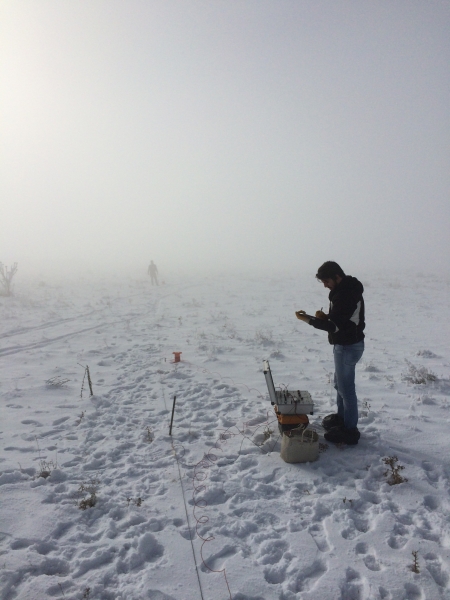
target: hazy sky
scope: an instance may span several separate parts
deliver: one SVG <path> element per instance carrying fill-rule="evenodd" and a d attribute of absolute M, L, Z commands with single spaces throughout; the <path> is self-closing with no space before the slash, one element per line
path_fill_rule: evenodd
<path fill-rule="evenodd" d="M 450 0 L 4 0 L 0 2 L 1 68 L 1 164 L 0 261 L 31 265 L 65 263 L 69 267 L 147 265 L 151 258 L 162 269 L 218 266 L 314 269 L 326 259 L 338 260 L 349 273 L 365 267 L 416 266 L 419 271 L 450 272 Z"/>

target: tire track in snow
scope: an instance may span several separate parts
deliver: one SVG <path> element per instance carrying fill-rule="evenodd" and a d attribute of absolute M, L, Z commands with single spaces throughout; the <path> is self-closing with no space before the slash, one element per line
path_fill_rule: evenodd
<path fill-rule="evenodd" d="M 48 339 L 20 346 L 13 346 L 0 349 L 0 357 L 45 347 L 53 343 L 95 330 L 102 330 L 123 323 L 126 315 L 123 315 L 121 319 L 106 323 L 102 323 Z M 126 320 L 131 322 L 142 317 L 150 312 L 150 310 L 156 311 L 161 301 L 168 297 L 178 294 L 188 288 L 195 287 L 201 284 L 195 284 L 167 294 L 156 299 L 151 308 L 143 312 L 129 316 Z M 19 332 L 21 333 L 47 328 L 47 325 L 43 325 Z M 63 320 L 48 326 L 56 326 L 67 321 Z M 86 315 L 82 315 L 71 320 L 75 320 Z M 129 297 L 127 296 L 120 299 Z M 91 312 L 89 315 L 94 314 Z"/>

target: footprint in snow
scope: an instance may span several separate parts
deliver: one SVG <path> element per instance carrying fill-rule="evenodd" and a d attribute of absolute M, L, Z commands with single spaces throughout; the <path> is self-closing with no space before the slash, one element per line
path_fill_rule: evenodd
<path fill-rule="evenodd" d="M 29 453 L 36 452 L 36 448 L 34 447 L 21 447 L 9 446 L 4 448 L 4 451 L 18 451 L 24 453 Z"/>
<path fill-rule="evenodd" d="M 369 554 L 363 558 L 363 561 L 365 565 L 369 570 L 374 571 L 378 571 L 382 570 L 380 564 L 375 555 Z"/>
<path fill-rule="evenodd" d="M 436 483 L 437 483 L 439 479 L 439 475 L 434 469 L 434 465 L 431 463 L 427 461 L 423 461 L 422 463 L 422 467 L 424 471 L 429 484 L 433 487 L 436 487 Z"/>
<path fill-rule="evenodd" d="M 393 600 L 392 594 L 385 588 L 382 586 L 381 585 L 378 589 L 380 597 L 381 600 Z"/>
<path fill-rule="evenodd" d="M 344 539 L 354 539 L 362 533 L 366 533 L 369 529 L 369 523 L 367 520 L 359 518 L 349 518 L 349 526 L 342 531 L 341 534 Z"/>
<path fill-rule="evenodd" d="M 237 466 L 241 472 L 242 471 L 249 469 L 258 465 L 258 461 L 256 458 L 249 456 L 242 456 L 238 459 L 237 464 Z"/>
<path fill-rule="evenodd" d="M 34 544 L 34 548 L 38 554 L 45 555 L 49 554 L 49 553 L 57 550 L 58 548 L 56 544 L 51 542 L 41 541 Z"/>
<path fill-rule="evenodd" d="M 61 522 L 59 523 L 58 523 L 53 531 L 50 536 L 52 539 L 56 539 L 58 540 L 62 538 L 72 529 L 74 525 L 73 522 Z"/>
<path fill-rule="evenodd" d="M 280 564 L 274 565 L 267 567 L 265 567 L 263 572 L 265 580 L 270 584 L 280 584 L 284 582 L 286 577 L 287 564 L 282 563 Z"/>
<path fill-rule="evenodd" d="M 171 378 L 176 379 L 183 380 L 192 379 L 192 376 L 182 373 L 178 371 L 175 371 L 173 372 L 167 376 L 167 379 Z"/>
<path fill-rule="evenodd" d="M 295 593 L 300 592 L 307 592 L 313 588 L 317 583 L 317 582 L 328 570 L 327 564 L 321 559 L 316 559 L 312 564 L 307 567 L 300 570 L 300 572 L 295 572 L 294 576 L 289 583 L 289 590 Z"/>
<path fill-rule="evenodd" d="M 308 528 L 308 532 L 312 537 L 318 548 L 322 552 L 329 552 L 331 548 L 327 540 L 327 537 L 323 525 L 320 523 L 315 523 Z"/>
<path fill-rule="evenodd" d="M 117 573 L 127 573 L 133 570 L 139 570 L 145 567 L 145 563 L 157 563 L 159 567 L 165 560 L 161 560 L 165 553 L 165 547 L 150 533 L 146 533 L 140 537 L 137 543 L 133 542 L 133 547 L 137 547 L 136 551 L 133 551 L 127 556 L 130 549 L 130 544 L 124 546 L 120 554 L 120 560 L 117 561 L 116 566 Z"/>
<path fill-rule="evenodd" d="M 70 419 L 69 415 L 58 419 L 52 422 L 52 426 L 56 426 L 61 424 Z"/>
<path fill-rule="evenodd" d="M 404 595 L 405 600 L 425 600 L 426 597 L 421 587 L 413 583 L 405 583 L 404 585 L 405 593 L 405 597 Z"/>
<path fill-rule="evenodd" d="M 225 545 L 221 550 L 205 558 L 204 561 L 205 564 L 202 564 L 201 569 L 204 572 L 210 572 L 210 570 L 220 570 L 224 569 L 226 560 L 237 553 L 237 547 L 230 545 Z M 207 545 L 204 550 L 208 550 Z"/>
<path fill-rule="evenodd" d="M 372 491 L 366 489 L 364 490 L 360 490 L 359 493 L 360 498 L 366 502 L 368 502 L 372 504 L 380 504 L 381 500 L 380 496 L 376 493 Z"/>
<path fill-rule="evenodd" d="M 172 596 L 170 596 L 164 593 L 159 590 L 149 590 L 147 593 L 147 598 L 150 600 L 177 600 Z"/>
<path fill-rule="evenodd" d="M 423 503 L 425 507 L 431 511 L 433 511 L 440 507 L 440 500 L 437 496 L 427 495 L 423 497 L 425 498 Z"/>
<path fill-rule="evenodd" d="M 353 527 L 349 527 L 341 531 L 341 535 L 344 539 L 351 540 L 352 540 L 358 536 L 359 534 Z"/>
<path fill-rule="evenodd" d="M 187 526 L 184 527 L 179 529 L 179 532 L 182 537 L 188 541 L 195 540 L 196 536 L 196 532 L 193 526 L 190 530 Z"/>
<path fill-rule="evenodd" d="M 360 542 L 356 544 L 355 548 L 355 552 L 358 554 L 367 554 L 368 552 L 368 547 L 367 543 L 363 542 Z"/>
<path fill-rule="evenodd" d="M 323 503 L 319 501 L 314 505 L 313 509 L 313 513 L 312 520 L 319 523 L 319 522 L 322 523 L 324 519 L 332 514 L 332 510 Z"/>
<path fill-rule="evenodd" d="M 340 588 L 341 590 L 341 600 L 349 600 L 362 598 L 366 598 L 367 586 L 367 580 L 359 574 L 359 572 L 354 569 L 350 567 L 346 569 L 345 582 L 341 584 Z"/>
<path fill-rule="evenodd" d="M 226 503 L 230 496 L 230 492 L 225 491 L 222 486 L 222 484 L 215 485 L 211 484 L 207 490 L 196 500 L 205 500 L 208 506 L 217 505 Z M 232 496 L 232 501 L 234 502 L 239 493 Z M 254 494 L 249 494 L 252 496 Z"/>
<path fill-rule="evenodd" d="M 392 549 L 396 549 L 397 550 L 402 548 L 406 545 L 407 541 L 407 539 L 401 536 L 395 535 L 391 535 L 388 540 L 388 544 Z"/>
<path fill-rule="evenodd" d="M 61 576 L 67 575 L 70 571 L 70 564 L 66 561 L 56 557 L 52 558 L 46 558 L 41 562 L 37 568 L 39 574 L 50 576 L 54 575 Z"/>
<path fill-rule="evenodd" d="M 449 573 L 445 567 L 444 568 L 443 562 L 435 553 L 429 553 L 424 556 L 426 563 L 426 567 L 429 572 L 437 585 L 443 588 L 447 588 L 449 581 Z"/>
<path fill-rule="evenodd" d="M 10 546 L 12 550 L 18 550 L 32 546 L 36 541 L 28 538 L 18 538 L 12 541 L 11 540 Z"/>
<path fill-rule="evenodd" d="M 276 526 L 280 521 L 278 516 L 272 513 L 266 513 L 262 512 L 255 515 L 253 520 L 258 526 L 263 527 Z M 235 510 L 233 514 L 238 514 L 240 516 Z M 251 514 L 253 513 L 248 513 Z"/>
<path fill-rule="evenodd" d="M 254 534 L 258 532 L 258 528 L 256 524 L 252 521 L 248 519 L 238 519 L 240 520 L 225 521 L 224 525 L 218 528 L 217 532 L 221 535 L 229 537 L 236 537 L 240 539 L 245 539 Z"/>
<path fill-rule="evenodd" d="M 258 562 L 261 564 L 266 564 L 273 565 L 277 563 L 282 559 L 283 555 L 289 548 L 289 546 L 287 542 L 283 540 L 267 540 L 261 543 L 258 554 Z"/>

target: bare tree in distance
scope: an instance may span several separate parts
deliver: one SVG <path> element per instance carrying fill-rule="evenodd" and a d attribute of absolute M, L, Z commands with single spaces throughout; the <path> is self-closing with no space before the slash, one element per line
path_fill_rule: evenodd
<path fill-rule="evenodd" d="M 9 270 L 7 266 L 0 262 L 0 282 L 3 287 L 3 291 L 0 295 L 8 296 L 12 295 L 12 282 L 13 278 L 17 271 L 18 266 L 16 262 Z"/>

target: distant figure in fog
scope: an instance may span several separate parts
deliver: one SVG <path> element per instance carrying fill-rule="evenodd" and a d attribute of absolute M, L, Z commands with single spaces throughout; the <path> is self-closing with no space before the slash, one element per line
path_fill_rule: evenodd
<path fill-rule="evenodd" d="M 151 279 L 151 284 L 154 285 L 154 284 L 159 285 L 157 277 L 158 271 L 156 264 L 154 264 L 153 260 L 152 260 L 148 268 L 148 274 L 150 275 Z"/>

